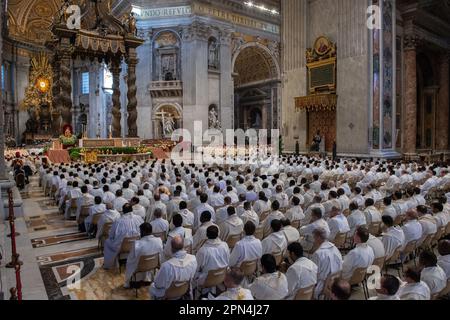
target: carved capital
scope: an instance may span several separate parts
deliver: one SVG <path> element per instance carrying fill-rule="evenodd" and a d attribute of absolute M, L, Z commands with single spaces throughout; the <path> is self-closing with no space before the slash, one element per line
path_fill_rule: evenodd
<path fill-rule="evenodd" d="M 232 32 L 227 30 L 221 30 L 219 34 L 220 34 L 220 43 L 221 45 L 225 45 L 227 46 L 231 45 L 232 41 Z"/>
<path fill-rule="evenodd" d="M 191 25 L 183 29 L 183 40 L 186 41 L 200 40 L 207 41 L 209 37 L 209 32 L 208 28 L 205 23 L 200 22 L 198 21 L 194 21 Z"/>
<path fill-rule="evenodd" d="M 416 50 L 416 48 L 420 45 L 421 41 L 421 39 L 419 36 L 415 35 L 406 35 L 403 40 L 404 42 L 404 50 Z"/>

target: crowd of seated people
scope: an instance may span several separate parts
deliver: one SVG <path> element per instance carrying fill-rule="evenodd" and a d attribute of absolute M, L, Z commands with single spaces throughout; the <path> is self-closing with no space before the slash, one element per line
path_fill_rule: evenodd
<path fill-rule="evenodd" d="M 124 265 L 126 278 L 124 286 L 128 288 L 147 283 L 152 299 L 168 299 L 177 295 L 193 299 L 270 300 L 293 299 L 325 299 L 344 300 L 355 297 L 355 287 L 360 286 L 366 298 L 382 300 L 435 299 L 448 294 L 450 271 L 449 245 L 450 195 L 450 177 L 448 164 L 420 164 L 416 162 L 360 160 L 332 160 L 299 156 L 288 156 L 278 159 L 277 164 L 254 165 L 191 165 L 162 160 L 118 163 L 42 165 L 40 169 L 40 179 L 46 193 L 55 199 L 65 219 L 76 219 L 81 231 L 98 238 L 104 253 L 104 268 L 110 270 Z M 373 270 L 383 273 L 375 291 L 367 288 L 367 278 Z"/>

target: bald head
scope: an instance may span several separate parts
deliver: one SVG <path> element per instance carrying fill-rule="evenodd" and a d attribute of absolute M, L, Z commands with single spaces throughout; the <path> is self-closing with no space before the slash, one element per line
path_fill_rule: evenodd
<path fill-rule="evenodd" d="M 184 241 L 182 237 L 180 236 L 176 236 L 171 240 L 172 252 L 175 253 L 179 251 L 183 250 L 184 246 Z"/>
<path fill-rule="evenodd" d="M 333 300 L 349 300 L 351 296 L 351 285 L 346 281 L 342 279 L 336 279 L 333 283 L 331 289 Z"/>
<path fill-rule="evenodd" d="M 417 220 L 418 218 L 418 212 L 415 210 L 410 210 L 406 212 L 406 214 L 407 220 Z"/>

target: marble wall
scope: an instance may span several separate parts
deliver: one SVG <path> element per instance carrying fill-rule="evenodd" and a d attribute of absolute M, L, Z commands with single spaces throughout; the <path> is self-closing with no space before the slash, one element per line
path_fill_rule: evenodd
<path fill-rule="evenodd" d="M 307 47 L 312 47 L 316 38 L 324 35 L 337 44 L 337 93 L 338 97 L 337 116 L 337 145 L 338 153 L 347 154 L 369 154 L 368 141 L 369 84 L 369 67 L 368 44 L 369 35 L 366 25 L 366 10 L 369 2 L 365 0 L 287 0 L 282 2 L 284 18 L 283 22 L 283 74 L 282 105 L 285 151 L 295 151 L 295 142 L 298 138 L 301 151 L 306 151 L 307 124 L 306 113 L 295 111 L 294 97 L 307 95 L 307 75 L 305 51 Z"/>

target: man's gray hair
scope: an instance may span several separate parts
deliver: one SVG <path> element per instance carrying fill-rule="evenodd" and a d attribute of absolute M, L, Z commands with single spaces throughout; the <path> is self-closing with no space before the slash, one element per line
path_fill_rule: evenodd
<path fill-rule="evenodd" d="M 325 230 L 326 229 L 321 228 L 318 228 L 313 231 L 313 235 L 323 240 L 323 241 L 327 240 L 327 234 Z"/>

